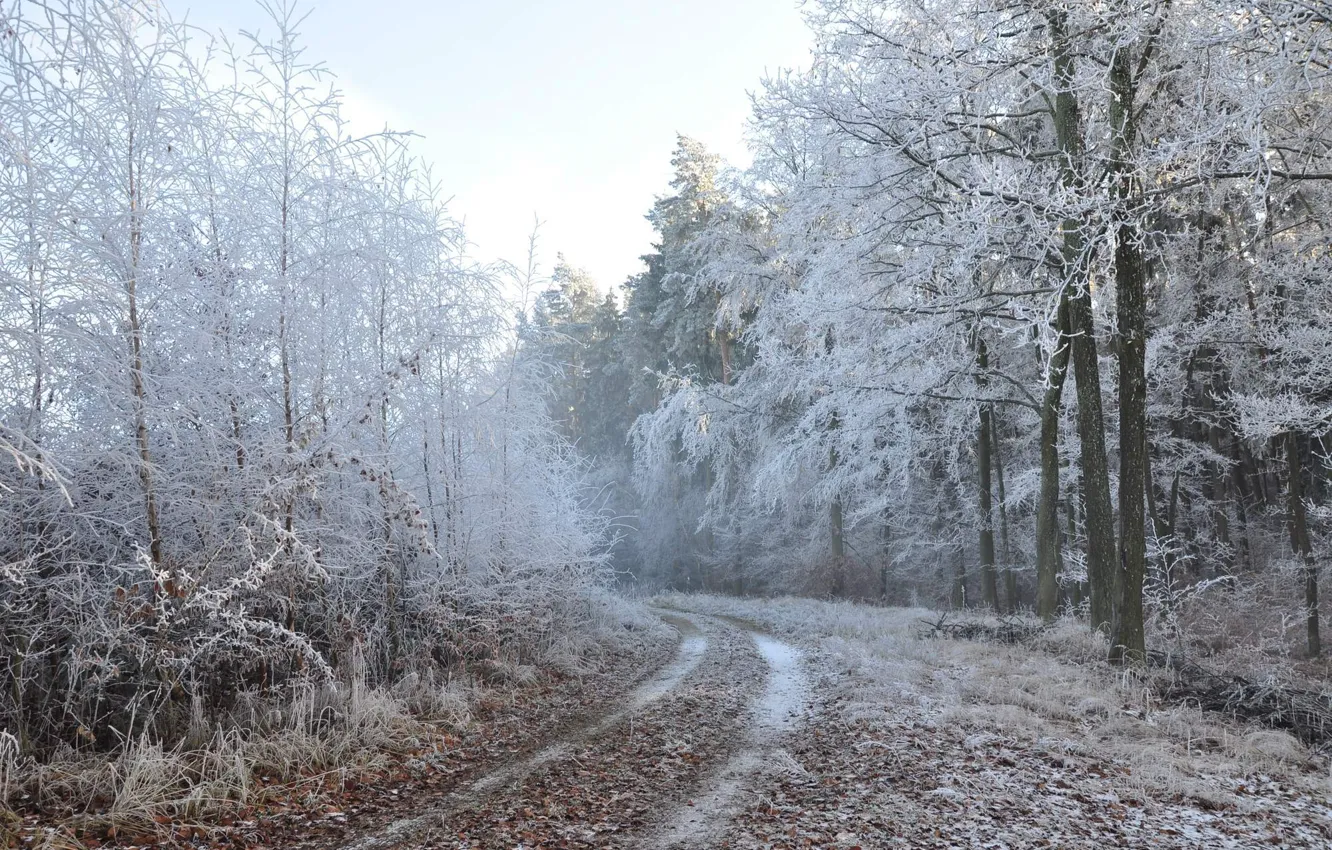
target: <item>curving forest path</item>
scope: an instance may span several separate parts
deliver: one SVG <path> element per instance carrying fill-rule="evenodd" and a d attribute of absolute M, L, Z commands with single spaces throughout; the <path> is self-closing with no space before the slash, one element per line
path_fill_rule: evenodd
<path fill-rule="evenodd" d="M 620 670 L 618 682 L 596 686 L 578 722 L 541 725 L 524 747 L 484 761 L 437 792 L 404 787 L 397 815 L 353 818 L 338 832 L 300 844 L 312 850 L 632 848 L 646 850 L 750 850 L 1025 847 L 1322 848 L 1332 846 L 1332 759 L 1277 732 L 1234 724 L 1185 706 L 1162 705 L 1118 670 L 1062 653 L 979 643 L 920 640 L 911 630 L 925 612 L 848 606 L 799 600 L 765 602 L 682 597 L 668 601 L 691 610 L 656 612 L 679 633 L 672 651 L 660 643 L 653 659 Z"/>
<path fill-rule="evenodd" d="M 662 616 L 681 636 L 673 656 L 601 713 L 552 737 L 533 753 L 483 771 L 461 787 L 416 804 L 414 813 L 359 830 L 340 843 L 320 846 L 342 850 L 388 850 L 392 848 L 696 848 L 716 847 L 732 818 L 741 811 L 743 792 L 769 767 L 783 738 L 801 727 L 809 693 L 799 649 L 729 619 L 665 611 Z"/>

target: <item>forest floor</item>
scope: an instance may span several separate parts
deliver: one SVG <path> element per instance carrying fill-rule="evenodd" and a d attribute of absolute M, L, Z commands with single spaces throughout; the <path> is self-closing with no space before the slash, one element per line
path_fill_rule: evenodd
<path fill-rule="evenodd" d="M 610 848 L 751 850 L 785 848 L 1097 848 L 1107 846 L 1179 848 L 1332 847 L 1332 771 L 1327 752 L 1313 752 L 1285 733 L 1238 724 L 1182 706 L 1160 704 L 1134 676 L 1097 662 L 1101 649 L 1084 629 L 1069 623 L 1037 647 L 918 638 L 923 611 L 792 600 L 743 600 L 674 595 L 654 600 L 663 619 L 679 633 L 673 648 L 658 640 L 604 673 L 479 718 L 472 745 L 414 756 L 336 801 L 251 813 L 221 847 L 303 847 L 309 850 Z M 216 835 L 178 843 L 219 847 Z"/>
<path fill-rule="evenodd" d="M 739 617 L 803 647 L 813 687 L 802 728 L 783 739 L 781 756 L 749 786 L 747 805 L 715 847 L 740 849 L 805 847 L 874 848 L 1096 848 L 1109 846 L 1177 848 L 1332 847 L 1332 775 L 1327 752 L 1312 752 L 1286 733 L 1237 724 L 1186 706 L 1161 704 L 1137 677 L 1104 664 L 1104 647 L 1079 624 L 1063 624 L 1038 647 L 920 638 L 928 612 L 787 599 L 764 601 L 682 596 L 668 601 L 693 610 Z"/>

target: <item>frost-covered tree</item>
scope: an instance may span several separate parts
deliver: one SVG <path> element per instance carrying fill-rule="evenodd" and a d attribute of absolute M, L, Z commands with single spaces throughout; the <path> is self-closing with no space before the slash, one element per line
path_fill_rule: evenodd
<path fill-rule="evenodd" d="M 683 250 L 692 302 L 715 304 L 714 328 L 735 332 L 753 359 L 722 382 L 676 370 L 658 409 L 636 428 L 643 479 L 668 489 L 686 464 L 711 470 L 702 527 L 733 542 L 757 578 L 809 586 L 811 565 L 827 564 L 821 589 L 1008 607 L 1034 600 L 1041 615 L 1086 604 L 1093 624 L 1114 636 L 1115 658 L 1143 658 L 1147 618 L 1172 619 L 1189 591 L 1255 562 L 1261 517 L 1288 524 L 1299 562 L 1311 654 L 1318 653 L 1317 560 L 1311 535 L 1324 491 L 1318 382 L 1319 309 L 1314 289 L 1323 207 L 1326 20 L 1300 3 L 1242 7 L 1206 0 L 1089 4 L 828 0 L 809 9 L 816 45 L 810 70 L 770 78 L 756 103 L 754 163 Z M 1070 372 L 1077 394 L 1064 398 Z"/>
<path fill-rule="evenodd" d="M 30 755 L 69 747 L 107 749 L 140 737 L 177 740 L 198 715 L 223 717 L 244 690 L 272 698 L 317 681 L 335 689 L 355 674 L 376 683 L 503 653 L 537 652 L 606 575 L 606 520 L 586 507 L 579 463 L 546 409 L 544 373 L 513 355 L 512 306 L 501 297 L 512 269 L 475 265 L 435 183 L 401 134 L 350 137 L 330 77 L 302 56 L 293 3 L 268 4 L 269 24 L 231 49 L 173 21 L 157 2 L 72 1 L 5 4 L 0 14 L 0 359 L 0 447 L 12 461 L 0 473 L 0 722 Z"/>
<path fill-rule="evenodd" d="M 655 252 L 644 257 L 647 269 L 625 283 L 625 311 L 621 339 L 623 358 L 631 371 L 631 402 L 637 414 L 653 410 L 660 401 L 663 375 L 687 375 L 695 381 L 725 385 L 731 381 L 738 359 L 733 327 L 715 323 L 718 304 L 715 290 L 697 285 L 698 259 L 691 245 L 728 202 L 721 180 L 721 160 L 696 140 L 681 135 L 671 161 L 674 172 L 670 193 L 659 197 L 647 217 L 659 236 Z M 708 586 L 706 565 L 717 555 L 714 530 L 700 524 L 704 496 L 716 477 L 711 464 L 680 455 L 678 445 L 668 473 L 637 480 L 642 500 L 637 528 L 640 571 L 680 586 Z"/>

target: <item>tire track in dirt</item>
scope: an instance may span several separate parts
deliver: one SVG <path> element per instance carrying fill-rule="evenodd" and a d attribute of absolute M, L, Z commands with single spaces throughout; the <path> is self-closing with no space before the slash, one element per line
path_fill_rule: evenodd
<path fill-rule="evenodd" d="M 682 641 L 675 658 L 627 696 L 626 706 L 603 717 L 597 722 L 576 734 L 547 746 L 525 761 L 495 771 L 475 781 L 469 790 L 478 792 L 519 779 L 540 766 L 567 756 L 581 742 L 596 738 L 669 693 L 696 667 L 708 648 L 707 638 L 688 618 L 670 616 L 662 618 L 681 631 Z"/>
<path fill-rule="evenodd" d="M 642 850 L 645 832 L 660 822 L 662 814 L 683 803 L 744 739 L 766 679 L 766 665 L 755 644 L 744 631 L 714 618 L 689 614 L 689 618 L 708 637 L 708 649 L 697 667 L 676 687 L 638 713 L 632 713 L 596 737 L 588 738 L 514 782 L 493 786 L 470 807 L 456 809 L 413 843 L 412 847 L 445 850 L 482 850 L 549 847 Z"/>
<path fill-rule="evenodd" d="M 755 706 L 753 722 L 748 731 L 745 743 L 721 768 L 704 780 L 704 791 L 685 805 L 677 806 L 645 841 L 643 846 L 657 850 L 713 847 L 734 816 L 743 810 L 742 794 L 762 771 L 772 763 L 781 736 L 793 730 L 804 712 L 810 687 L 801 664 L 801 655 L 797 649 L 772 637 L 751 631 L 749 635 L 768 666 L 767 683 Z"/>
<path fill-rule="evenodd" d="M 401 845 L 428 831 L 452 813 L 477 804 L 492 790 L 507 784 L 518 782 L 543 766 L 568 756 L 580 742 L 595 739 L 673 691 L 698 665 L 709 648 L 709 640 L 690 617 L 671 615 L 663 615 L 664 620 L 681 632 L 682 639 L 674 657 L 654 674 L 628 694 L 622 707 L 548 745 L 529 757 L 500 767 L 484 774 L 464 787 L 432 803 L 429 811 L 415 816 L 399 819 L 342 845 L 340 850 L 387 850 Z"/>

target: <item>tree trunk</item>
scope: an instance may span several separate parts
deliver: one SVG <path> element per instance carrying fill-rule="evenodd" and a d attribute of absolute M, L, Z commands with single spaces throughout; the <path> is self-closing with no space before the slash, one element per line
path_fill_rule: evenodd
<path fill-rule="evenodd" d="M 163 548 L 158 503 L 151 456 L 149 431 L 147 423 L 146 384 L 144 377 L 143 354 L 143 335 L 138 306 L 137 286 L 142 240 L 142 212 L 139 195 L 138 173 L 135 168 L 135 137 L 132 129 L 129 136 L 130 267 L 126 285 L 131 354 L 131 376 L 136 444 L 139 457 L 138 472 L 145 504 L 146 522 L 149 535 L 149 552 L 153 567 L 161 567 L 163 560 Z"/>
<path fill-rule="evenodd" d="M 1253 563 L 1248 524 L 1248 504 L 1250 499 L 1246 484 L 1241 443 L 1239 439 L 1232 435 L 1230 441 L 1232 466 L 1231 464 L 1231 474 L 1235 495 L 1236 520 L 1239 527 L 1239 543 L 1237 551 L 1237 565 L 1240 569 L 1249 570 L 1253 569 Z"/>
<path fill-rule="evenodd" d="M 432 484 L 433 477 L 430 465 L 429 422 L 423 420 L 422 443 L 422 453 L 423 481 L 426 497 L 426 515 L 428 519 L 434 548 L 438 552 L 440 544 L 439 528 L 435 511 L 435 502 Z"/>
<path fill-rule="evenodd" d="M 889 582 L 892 552 L 892 534 L 890 514 L 885 510 L 880 527 L 880 543 L 882 560 L 879 570 L 880 599 L 886 603 L 889 595 Z"/>
<path fill-rule="evenodd" d="M 834 572 L 832 592 L 834 596 L 841 596 L 844 591 L 844 565 L 843 506 L 840 498 L 833 498 L 829 511 L 832 566 Z"/>
<path fill-rule="evenodd" d="M 1115 540 L 1105 439 L 1099 368 L 1090 282 L 1086 275 L 1079 273 L 1066 282 L 1071 352 L 1077 389 L 1079 435 L 1082 453 L 1082 494 L 1087 542 L 1087 567 L 1091 597 L 1091 622 L 1094 627 L 1109 632 L 1114 619 Z M 1057 102 L 1057 117 L 1063 126 L 1061 142 L 1065 147 L 1065 158 L 1071 168 L 1081 154 L 1078 105 L 1075 96 L 1066 85 Z M 1073 69 L 1064 13 L 1055 11 L 1049 16 L 1056 53 L 1057 74 L 1071 82 Z M 1086 240 L 1082 222 L 1070 222 L 1064 239 Z M 1077 247 L 1079 260 L 1085 264 L 1085 249 L 1076 242 L 1066 243 L 1066 248 Z M 1079 176 L 1074 169 L 1068 177 L 1080 185 Z"/>
<path fill-rule="evenodd" d="M 284 173 L 281 203 L 281 226 L 279 256 L 279 269 L 281 280 L 281 290 L 278 323 L 279 354 L 282 383 L 283 416 L 285 448 L 290 468 L 287 474 L 295 476 L 295 405 L 290 358 L 288 332 L 288 299 L 289 225 L 290 171 Z M 294 487 L 285 499 L 283 527 L 289 536 L 294 531 L 295 497 Z"/>
<path fill-rule="evenodd" d="M 1217 560 L 1222 572 L 1228 575 L 1234 572 L 1237 560 L 1235 547 L 1232 542 L 1227 504 L 1229 499 L 1227 470 L 1222 462 L 1209 462 L 1211 482 L 1210 493 L 1216 541 L 1222 550 L 1222 557 Z M 1218 424 L 1211 424 L 1208 429 L 1209 442 L 1215 456 L 1223 456 L 1222 444 L 1222 429 Z M 1209 393 L 1210 406 L 1215 407 L 1215 402 Z"/>
<path fill-rule="evenodd" d="M 1303 563 L 1308 652 L 1310 657 L 1321 657 L 1320 618 L 1318 594 L 1318 568 L 1313 555 L 1303 494 L 1303 465 L 1298 436 L 1293 430 L 1284 436 L 1289 473 L 1288 493 L 1289 527 L 1292 550 L 1300 557 Z"/>
<path fill-rule="evenodd" d="M 1057 509 L 1060 496 L 1060 466 L 1058 442 L 1063 388 L 1067 374 L 1070 346 L 1067 336 L 1068 322 L 1068 286 L 1060 296 L 1056 329 L 1056 350 L 1052 352 L 1047 374 L 1047 386 L 1042 403 L 1040 434 L 1040 485 L 1036 524 L 1037 546 L 1037 613 L 1046 623 L 1054 619 L 1058 605 L 1058 581 L 1060 549 Z"/>
<path fill-rule="evenodd" d="M 1119 204 L 1115 253 L 1115 275 L 1117 291 L 1117 323 L 1119 356 L 1120 450 L 1119 506 L 1121 561 L 1121 595 L 1111 651 L 1111 661 L 1140 663 L 1146 658 L 1142 590 L 1145 573 L 1146 399 L 1146 296 L 1147 268 L 1134 197 L 1137 193 L 1130 161 L 1135 132 L 1134 111 L 1136 87 L 1132 54 L 1126 46 L 1115 50 L 1110 72 L 1113 190 Z"/>
<path fill-rule="evenodd" d="M 1010 541 L 1004 470 L 999 433 L 998 416 L 991 416 L 991 442 L 995 476 L 997 509 L 999 517 L 999 559 L 1004 587 L 1004 593 L 1008 612 L 1017 612 L 1021 603 L 1016 572 L 1013 568 L 1013 561 Z"/>
<path fill-rule="evenodd" d="M 733 367 L 732 362 L 732 347 L 729 331 L 719 329 L 716 333 L 719 349 L 721 365 L 721 383 L 725 386 L 730 386 Z"/>
<path fill-rule="evenodd" d="M 997 612 L 1001 610 L 998 594 L 993 521 L 992 494 L 992 449 L 991 445 L 992 427 L 992 409 L 988 403 L 980 406 L 977 442 L 980 523 L 979 548 L 983 597 L 987 605 Z M 978 341 L 978 362 L 983 370 L 986 365 L 984 341 Z"/>
<path fill-rule="evenodd" d="M 1072 355 L 1077 390 L 1079 431 L 1082 453 L 1082 502 L 1087 544 L 1087 567 L 1091 604 L 1091 622 L 1094 627 L 1108 633 L 1115 618 L 1115 535 L 1105 439 L 1099 368 L 1090 290 L 1085 281 L 1071 293 L 1069 301 L 1070 329 L 1073 336 Z"/>
<path fill-rule="evenodd" d="M 968 606 L 967 577 L 965 563 L 965 547 L 959 542 L 956 547 L 955 578 L 952 591 L 952 608 L 963 609 Z"/>
<path fill-rule="evenodd" d="M 1085 222 L 1070 218 L 1062 221 L 1061 284 L 1055 322 L 1055 342 L 1047 367 L 1045 392 L 1040 413 L 1040 485 L 1036 518 L 1037 554 L 1037 613 L 1046 623 L 1054 619 L 1058 604 L 1058 575 L 1060 559 L 1057 508 L 1060 496 L 1059 428 L 1064 388 L 1072 342 L 1070 338 L 1069 294 L 1085 276 Z M 1056 144 L 1061 154 L 1060 181 L 1067 188 L 1075 188 L 1079 183 L 1081 148 L 1078 101 L 1071 89 L 1075 70 L 1073 55 L 1067 40 L 1065 12 L 1055 11 L 1050 16 L 1056 97 L 1055 122 Z"/>
<path fill-rule="evenodd" d="M 1058 347 L 1051 353 L 1045 395 L 1040 406 L 1040 495 L 1036 507 L 1036 612 L 1046 623 L 1054 619 L 1059 600 L 1059 416 L 1064 390 L 1064 380 L 1068 375 L 1068 350 L 1070 346 L 1064 333 L 1068 325 L 1068 290 L 1059 298 Z"/>
<path fill-rule="evenodd" d="M 834 496 L 829 508 L 830 542 L 833 576 L 832 592 L 834 596 L 841 596 L 844 590 L 845 559 L 843 517 L 843 505 L 840 496 Z M 829 447 L 829 475 L 834 474 L 840 462 L 839 456 L 835 447 Z M 840 426 L 839 416 L 834 411 L 829 424 L 829 430 L 835 432 Z M 832 349 L 832 340 L 830 335 L 825 341 L 826 348 L 830 353 Z"/>
<path fill-rule="evenodd" d="M 1161 606 L 1168 622 L 1174 623 L 1175 600 L 1175 565 L 1174 542 L 1176 537 L 1173 525 L 1176 514 L 1180 475 L 1177 469 L 1174 475 L 1168 514 L 1162 518 L 1157 502 L 1151 464 L 1153 459 L 1150 453 L 1146 451 L 1144 461 L 1145 465 L 1144 486 L 1147 515 L 1151 522 L 1154 535 L 1161 549 L 1159 561 L 1159 579 L 1162 597 Z"/>
<path fill-rule="evenodd" d="M 1078 507 L 1081 502 L 1071 490 L 1066 503 L 1067 517 L 1067 545 L 1071 548 L 1077 536 L 1077 523 Z M 1081 610 L 1086 599 L 1087 591 L 1087 582 L 1083 580 L 1068 583 L 1067 600 L 1069 608 L 1075 612 Z M 1062 549 L 1061 551 L 1061 573 L 1062 571 Z"/>

